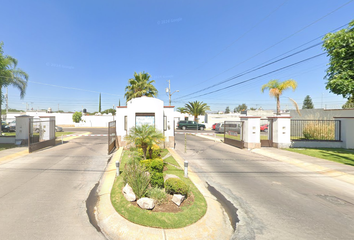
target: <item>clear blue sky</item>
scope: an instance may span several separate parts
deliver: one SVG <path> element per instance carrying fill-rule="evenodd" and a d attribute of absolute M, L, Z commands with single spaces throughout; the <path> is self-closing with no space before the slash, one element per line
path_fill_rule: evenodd
<path fill-rule="evenodd" d="M 345 101 L 342 97 L 330 93 L 325 87 L 324 77 L 328 58 L 324 55 L 302 63 L 211 94 L 206 93 L 262 75 L 313 56 L 323 53 L 321 44 L 294 56 L 225 83 L 221 82 L 255 67 L 259 66 L 281 55 L 285 56 L 320 42 L 321 36 L 337 28 L 347 24 L 354 19 L 354 1 L 344 0 L 297 0 L 203 1 L 199 0 L 93 1 L 14 1 L 1 2 L 0 27 L 0 41 L 4 41 L 4 52 L 18 59 L 19 63 L 18 67 L 26 71 L 30 77 L 25 98 L 21 100 L 17 89 L 9 88 L 9 108 L 25 109 L 26 101 L 30 108 L 39 109 L 53 108 L 68 111 L 80 110 L 84 106 L 90 113 L 98 110 L 99 93 L 102 93 L 102 108 L 106 109 L 118 104 L 120 98 L 121 106 L 125 104 L 124 91 L 129 79 L 133 77 L 134 72 L 146 71 L 150 74 L 159 93 L 158 97 L 168 105 L 168 97 L 164 91 L 168 85 L 167 80 L 171 80 L 171 91 L 180 90 L 172 95 L 172 105 L 180 107 L 189 101 L 201 100 L 211 106 L 211 110 L 224 110 L 228 105 L 231 109 L 244 102 L 250 107 L 261 107 L 265 109 L 275 109 L 275 100 L 269 97 L 268 93 L 261 93 L 261 86 L 272 79 L 286 80 L 291 78 L 298 82 L 298 89 L 294 92 L 287 90 L 281 100 L 282 108 L 293 108 L 287 97 L 295 99 L 301 107 L 306 95 L 310 95 L 316 107 L 339 108 Z M 189 95 L 206 88 L 206 90 Z"/>

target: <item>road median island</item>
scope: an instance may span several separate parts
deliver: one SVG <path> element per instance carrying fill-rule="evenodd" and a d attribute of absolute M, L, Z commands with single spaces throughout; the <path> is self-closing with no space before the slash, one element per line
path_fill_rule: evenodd
<path fill-rule="evenodd" d="M 100 200 L 97 209 L 97 217 L 99 225 L 103 233 L 113 239 L 215 239 L 229 239 L 232 234 L 232 228 L 228 219 L 221 206 L 214 197 L 206 190 L 205 185 L 194 173 L 190 172 L 190 178 L 184 178 L 183 173 L 183 164 L 175 160 L 176 154 L 173 150 L 169 149 L 172 156 L 165 158 L 164 161 L 173 164 L 164 164 L 164 174 L 173 174 L 177 176 L 190 187 L 190 197 L 192 201 L 185 200 L 186 204 L 182 204 L 178 211 L 166 212 L 143 210 L 134 203 L 127 201 L 123 195 L 122 190 L 124 183 L 122 175 L 116 178 L 115 163 L 120 158 L 115 155 L 122 155 L 120 166 L 121 174 L 124 170 L 124 166 L 128 160 L 129 154 L 129 150 L 115 154 L 112 158 L 101 181 L 101 186 L 99 190 Z M 182 167 L 177 169 L 174 165 Z M 168 153 L 166 149 L 164 155 Z"/>

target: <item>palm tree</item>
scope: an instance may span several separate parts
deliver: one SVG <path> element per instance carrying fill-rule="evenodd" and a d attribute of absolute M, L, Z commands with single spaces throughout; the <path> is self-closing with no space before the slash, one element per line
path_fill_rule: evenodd
<path fill-rule="evenodd" d="M 179 107 L 177 108 L 177 112 L 183 113 L 181 114 L 187 113 L 187 109 L 183 107 Z"/>
<path fill-rule="evenodd" d="M 147 73 L 143 72 L 138 73 L 134 72 L 134 78 L 132 78 L 128 80 L 129 84 L 125 89 L 125 95 L 126 101 L 128 101 L 134 98 L 143 96 L 152 97 L 156 97 L 158 93 L 157 89 L 152 85 L 155 81 L 153 80 L 149 80 L 151 76 Z"/>
<path fill-rule="evenodd" d="M 2 43 L 0 43 L 0 96 L 2 96 L 2 87 L 12 86 L 19 89 L 20 91 L 20 96 L 22 99 L 25 95 L 27 84 L 28 79 L 29 77 L 27 73 L 17 67 L 17 63 L 18 63 L 17 59 L 14 58 L 10 56 L 3 56 Z M 2 98 L 0 98 L 0 114 L 1 112 Z M 1 120 L 1 113 L 0 115 L 0 122 Z M 0 129 L 0 134 L 1 132 L 1 127 Z"/>
<path fill-rule="evenodd" d="M 186 113 L 187 113 L 194 116 L 194 121 L 198 122 L 197 119 L 198 116 L 200 115 L 204 115 L 205 113 L 205 111 L 210 110 L 210 107 L 205 103 L 197 101 L 193 101 L 195 102 L 189 102 L 186 104 L 185 105 Z"/>
<path fill-rule="evenodd" d="M 148 148 L 150 148 L 155 144 L 159 144 L 163 142 L 164 141 L 164 137 L 162 133 L 158 131 L 154 127 L 150 125 L 145 124 L 143 125 L 134 127 L 130 129 L 129 135 L 126 136 L 126 140 L 130 143 L 134 143 L 136 147 L 142 148 L 144 156 L 144 159 L 146 159 L 146 155 Z"/>
<path fill-rule="evenodd" d="M 277 115 L 280 115 L 280 101 L 279 99 L 285 89 L 292 88 L 294 92 L 297 86 L 297 82 L 294 80 L 290 79 L 283 82 L 279 82 L 278 80 L 272 80 L 262 86 L 262 91 L 263 93 L 265 89 L 269 89 L 269 92 L 270 96 L 276 98 L 277 104 Z M 295 105 L 298 112 L 298 108 L 296 103 L 293 99 L 289 98 Z"/>

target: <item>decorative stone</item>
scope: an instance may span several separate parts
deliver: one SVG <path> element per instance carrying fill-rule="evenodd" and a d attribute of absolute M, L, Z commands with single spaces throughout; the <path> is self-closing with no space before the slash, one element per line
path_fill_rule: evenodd
<path fill-rule="evenodd" d="M 155 207 L 154 200 L 150 198 L 144 197 L 145 198 L 140 198 L 137 202 L 137 203 L 142 209 L 146 209 L 150 210 L 154 208 Z"/>
<path fill-rule="evenodd" d="M 176 178 L 181 179 L 177 176 L 172 174 L 166 174 L 164 178 L 164 182 L 165 181 L 170 178 Z"/>
<path fill-rule="evenodd" d="M 183 201 L 185 198 L 185 196 L 180 194 L 174 194 L 172 200 L 177 206 L 180 206 Z"/>
<path fill-rule="evenodd" d="M 133 189 L 128 185 L 128 182 L 123 189 L 123 194 L 126 199 L 131 202 L 136 200 L 136 196 L 134 192 L 133 193 Z"/>

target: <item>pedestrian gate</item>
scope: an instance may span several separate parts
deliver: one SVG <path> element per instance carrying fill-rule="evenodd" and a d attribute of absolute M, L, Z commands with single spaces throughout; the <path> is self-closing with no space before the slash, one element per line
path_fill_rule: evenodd
<path fill-rule="evenodd" d="M 260 122 L 260 137 L 261 147 L 272 147 L 273 145 L 273 119 L 261 119 Z"/>

